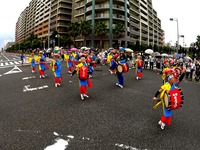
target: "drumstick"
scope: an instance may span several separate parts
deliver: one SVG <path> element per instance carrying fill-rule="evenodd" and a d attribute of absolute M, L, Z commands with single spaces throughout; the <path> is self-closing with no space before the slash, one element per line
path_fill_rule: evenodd
<path fill-rule="evenodd" d="M 162 103 L 161 99 L 157 104 L 153 106 L 153 109 L 157 109 L 158 106 L 162 104 Z"/>

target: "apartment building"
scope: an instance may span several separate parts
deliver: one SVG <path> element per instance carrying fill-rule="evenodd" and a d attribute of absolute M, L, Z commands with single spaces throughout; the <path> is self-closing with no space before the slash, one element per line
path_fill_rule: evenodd
<path fill-rule="evenodd" d="M 16 24 L 16 28 L 15 39 L 16 43 L 19 43 L 26 39 L 26 22 L 28 7 L 26 7 L 22 13 L 20 15 L 18 19 Z"/>
<path fill-rule="evenodd" d="M 53 31 L 57 31 L 60 36 L 66 35 L 67 31 L 66 27 L 68 23 L 72 22 L 71 21 L 72 7 L 72 0 L 32 0 L 29 4 L 29 6 L 23 11 L 18 20 L 16 24 L 16 34 L 15 32 L 16 38 L 16 42 L 19 43 L 30 36 L 33 32 L 38 38 L 42 39 L 46 39 L 47 40 L 48 35 L 50 32 L 50 36 L 53 32 Z"/>
<path fill-rule="evenodd" d="M 38 0 L 32 0 L 29 4 L 27 11 L 26 22 L 26 37 L 27 39 L 30 35 L 34 33 L 35 23 L 35 17 L 36 13 L 37 3 Z"/>
<path fill-rule="evenodd" d="M 46 38 L 48 36 L 49 22 L 50 13 L 51 5 L 51 0 L 38 0 L 36 6 L 35 21 L 34 30 L 34 34 L 39 38 Z"/>
<path fill-rule="evenodd" d="M 74 12 L 72 13 L 73 19 L 72 21 L 91 20 L 93 28 L 96 21 L 101 20 L 106 23 L 109 30 L 109 36 L 105 37 L 103 41 L 104 47 L 112 47 L 114 43 L 119 42 L 120 40 L 121 45 L 127 47 L 129 43 L 136 43 L 137 40 L 141 43 L 154 46 L 155 44 L 161 47 L 161 42 L 163 34 L 161 27 L 161 21 L 157 16 L 157 12 L 153 9 L 152 4 L 152 0 L 95 0 L 73 0 L 73 6 Z M 122 39 L 117 39 L 113 34 L 113 30 L 117 22 L 122 22 L 125 26 L 125 35 Z M 88 36 L 87 43 L 92 46 L 99 46 L 99 41 L 98 37 Z M 82 41 L 79 38 L 77 41 L 78 42 Z"/>
<path fill-rule="evenodd" d="M 71 22 L 72 6 L 72 0 L 52 0 L 51 5 L 51 11 L 50 28 L 50 32 L 52 33 L 53 31 L 57 31 L 60 36 L 66 35 L 67 33 L 67 31 L 66 26 Z"/>

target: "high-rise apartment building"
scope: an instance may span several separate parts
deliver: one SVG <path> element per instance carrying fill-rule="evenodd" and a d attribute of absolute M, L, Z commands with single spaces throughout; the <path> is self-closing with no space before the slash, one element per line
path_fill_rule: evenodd
<path fill-rule="evenodd" d="M 128 46 L 129 43 L 136 43 L 137 40 L 141 43 L 154 46 L 155 44 L 161 46 L 162 31 L 161 26 L 161 21 L 157 16 L 157 12 L 153 9 L 152 4 L 152 0 L 95 0 L 74 0 L 73 3 L 74 12 L 73 13 L 73 21 L 79 21 L 84 19 L 87 20 L 91 20 L 93 28 L 96 21 L 100 20 L 106 22 L 109 32 L 109 36 L 105 37 L 103 42 L 105 47 L 110 47 L 119 40 L 122 46 Z M 122 39 L 117 39 L 113 34 L 113 30 L 115 26 L 119 22 L 123 23 L 125 27 L 125 35 Z M 90 38 L 92 36 L 89 36 L 87 44 L 94 46 L 99 45 L 98 37 Z M 77 40 L 80 41 L 80 39 Z"/>
<path fill-rule="evenodd" d="M 26 7 L 22 13 L 20 15 L 17 21 L 16 26 L 16 31 L 15 36 L 16 40 L 15 38 L 16 43 L 19 43 L 26 39 L 26 23 L 27 15 L 28 7 Z"/>
<path fill-rule="evenodd" d="M 92 34 L 88 36 L 86 40 L 87 46 L 92 46 L 96 47 L 100 45 L 100 38 L 94 35 L 94 26 L 97 21 L 103 21 L 106 23 L 109 34 L 104 37 L 102 42 L 104 47 L 112 47 L 114 44 L 119 42 L 121 45 L 127 47 L 131 43 L 136 43 L 137 40 L 141 43 L 154 46 L 155 45 L 159 46 L 163 45 L 164 36 L 164 32 L 161 28 L 161 20 L 157 17 L 157 13 L 152 5 L 152 0 L 32 0 L 29 5 L 21 14 L 16 24 L 16 43 L 22 42 L 26 38 L 33 32 L 38 38 L 45 39 L 55 31 L 57 31 L 60 36 L 66 35 L 67 31 L 66 27 L 70 22 L 74 22 L 83 20 L 87 20 L 91 21 L 92 27 Z M 113 30 L 118 22 L 124 24 L 125 28 L 125 32 L 124 37 L 119 39 L 113 34 Z M 80 35 L 76 41 L 78 46 L 83 46 L 83 39 Z"/>
<path fill-rule="evenodd" d="M 67 33 L 67 31 L 66 26 L 71 22 L 72 6 L 72 0 L 52 0 L 51 9 L 51 15 L 50 28 L 51 34 L 53 31 L 57 31 L 60 36 L 66 35 Z"/>
<path fill-rule="evenodd" d="M 36 11 L 35 17 L 34 34 L 39 38 L 44 38 L 48 36 L 49 23 L 49 19 L 50 15 L 48 14 L 50 14 L 51 0 L 37 0 Z"/>
<path fill-rule="evenodd" d="M 27 10 L 26 23 L 26 38 L 27 38 L 32 34 L 34 34 L 35 22 L 35 17 L 36 13 L 37 3 L 38 0 L 32 0 L 29 4 L 29 6 Z"/>
<path fill-rule="evenodd" d="M 38 38 L 42 39 L 46 39 L 47 41 L 48 34 L 50 35 L 54 32 L 52 31 L 57 31 L 60 36 L 65 35 L 66 35 L 67 31 L 66 27 L 68 23 L 72 22 L 71 21 L 72 7 L 72 0 L 32 0 L 29 4 L 29 5 L 23 12 L 20 16 L 16 24 L 16 42 L 18 43 L 22 42 L 25 38 L 28 38 L 33 32 Z M 23 37 L 22 38 L 22 34 L 23 32 Z M 23 27 L 23 31 L 22 30 Z"/>

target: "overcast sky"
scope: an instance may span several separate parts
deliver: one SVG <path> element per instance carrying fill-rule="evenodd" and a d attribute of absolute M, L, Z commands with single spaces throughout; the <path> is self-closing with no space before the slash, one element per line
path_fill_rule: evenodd
<path fill-rule="evenodd" d="M 196 35 L 200 34 L 200 20 L 198 14 L 199 14 L 200 0 L 152 0 L 154 9 L 158 12 L 158 16 L 161 20 L 162 28 L 164 29 L 165 33 L 165 42 L 167 43 L 171 41 L 172 46 L 177 40 L 177 29 L 176 22 L 173 22 L 169 21 L 169 18 L 178 18 L 179 24 L 179 29 L 180 35 L 184 35 L 185 37 L 185 43 L 186 43 L 188 47 L 192 41 L 193 43 L 196 39 Z M 29 3 L 32 0 L 1 0 L 0 5 L 1 3 L 0 16 L 1 21 L 0 26 L 0 47 L 2 47 L 5 39 L 10 41 L 15 40 L 15 25 L 18 18 L 20 14 Z M 180 41 L 181 46 L 183 44 L 183 40 L 181 37 L 179 41 Z"/>

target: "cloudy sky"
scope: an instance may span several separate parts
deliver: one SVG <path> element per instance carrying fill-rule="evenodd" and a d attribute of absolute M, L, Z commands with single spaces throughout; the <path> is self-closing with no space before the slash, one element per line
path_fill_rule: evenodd
<path fill-rule="evenodd" d="M 192 41 L 193 43 L 196 39 L 196 35 L 200 34 L 200 20 L 198 17 L 199 12 L 200 0 L 152 0 L 153 2 L 153 6 L 157 12 L 158 13 L 158 17 L 161 19 L 162 23 L 162 28 L 164 29 L 165 33 L 165 41 L 166 43 L 171 42 L 172 46 L 177 40 L 177 29 L 176 22 L 173 22 L 169 21 L 169 18 L 178 18 L 179 24 L 179 29 L 180 35 L 184 35 L 185 37 L 185 43 L 186 43 L 188 47 Z M 10 41 L 15 40 L 15 24 L 20 14 L 23 10 L 28 5 L 31 0 L 1 0 L 0 5 L 1 3 L 0 16 L 1 20 L 0 27 L 0 49 L 3 45 L 5 39 Z M 183 38 L 180 38 L 180 44 L 183 44 Z"/>

